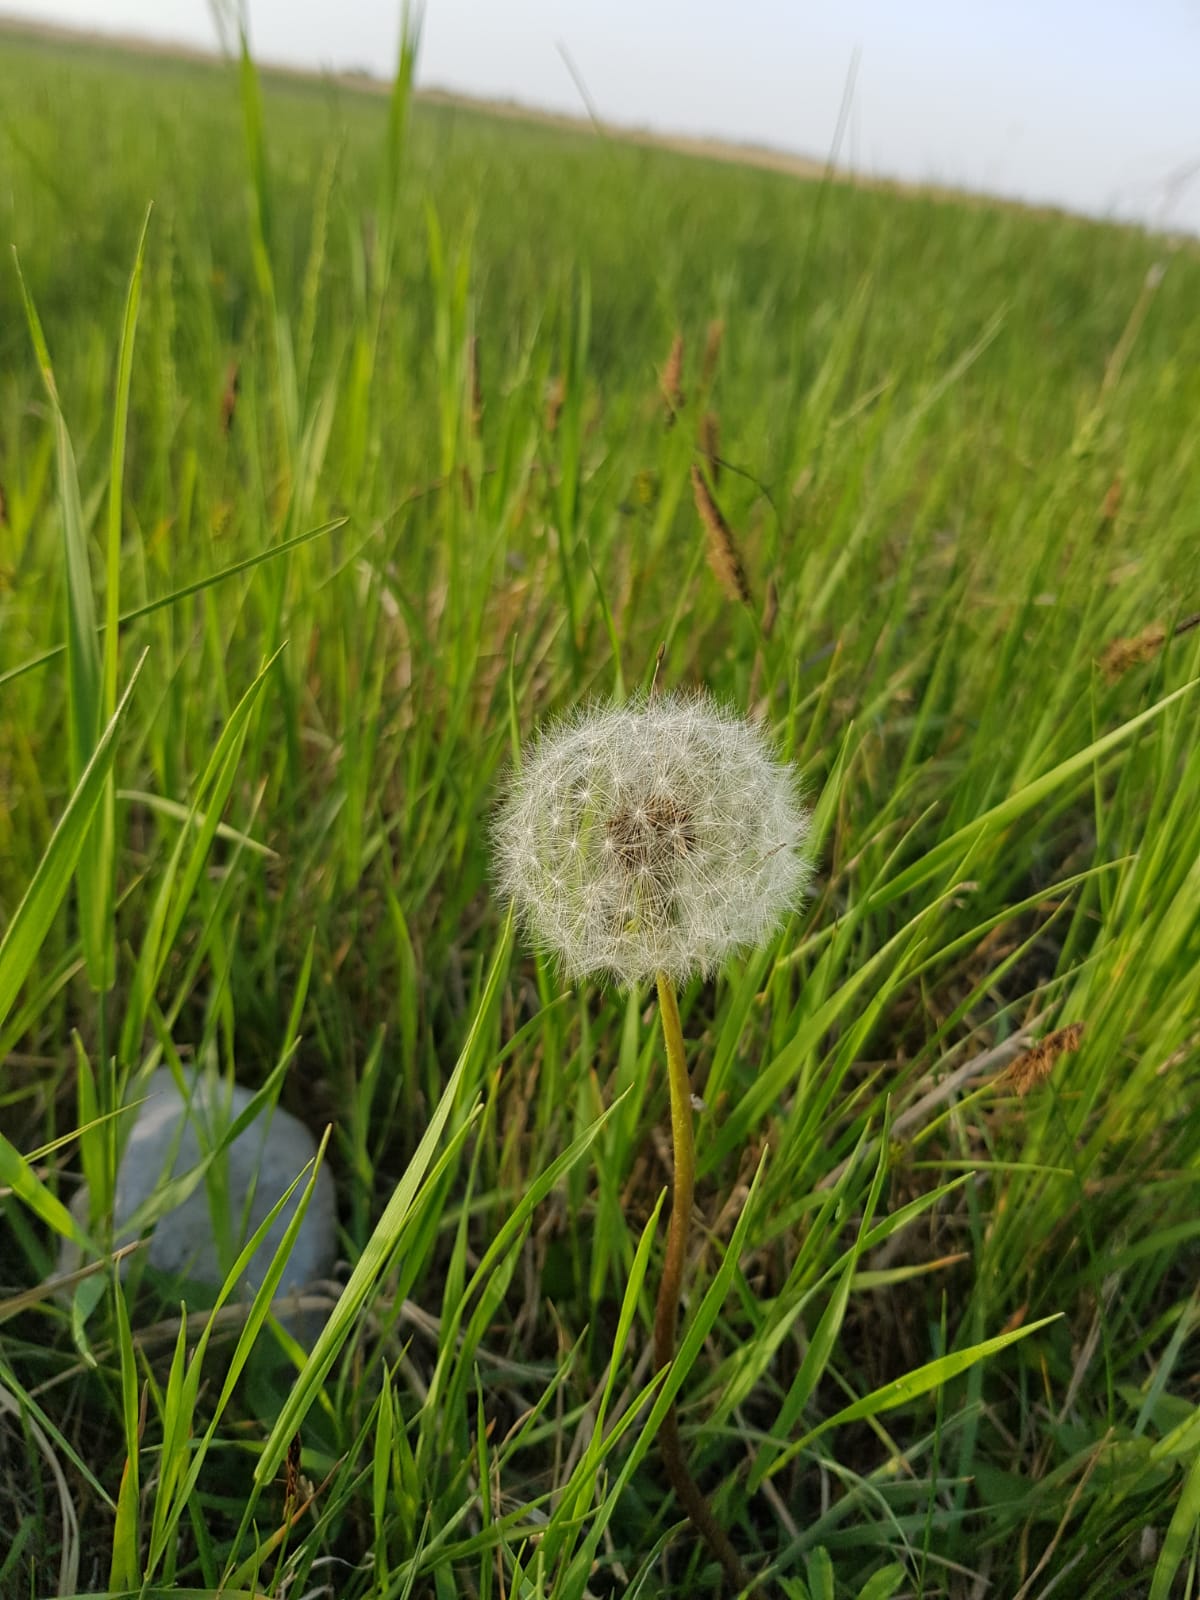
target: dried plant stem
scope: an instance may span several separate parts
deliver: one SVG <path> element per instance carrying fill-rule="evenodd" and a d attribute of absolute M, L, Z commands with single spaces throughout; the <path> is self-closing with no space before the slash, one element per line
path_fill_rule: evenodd
<path fill-rule="evenodd" d="M 667 1367 L 674 1358 L 677 1320 L 694 1191 L 695 1165 L 690 1086 L 675 988 L 671 978 L 660 972 L 657 982 L 661 1019 L 668 1069 L 673 1147 L 673 1189 L 666 1258 L 656 1306 L 654 1333 L 654 1356 L 656 1371 Z M 679 1430 L 674 1403 L 661 1424 L 659 1438 L 662 1456 L 674 1492 L 688 1517 L 722 1567 L 735 1593 L 742 1593 L 749 1583 L 734 1548 L 688 1469 Z"/>

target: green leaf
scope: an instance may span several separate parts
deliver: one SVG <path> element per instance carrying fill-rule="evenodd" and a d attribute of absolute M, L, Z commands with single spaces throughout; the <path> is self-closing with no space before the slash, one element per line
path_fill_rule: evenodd
<path fill-rule="evenodd" d="M 1046 800 L 1060 788 L 1084 774 L 1089 767 L 1198 686 L 1200 679 L 1196 677 L 1153 705 L 1070 756 L 940 842 L 870 897 L 874 908 L 893 903 L 933 877 L 945 872 L 961 855 L 981 847 Z"/>
<path fill-rule="evenodd" d="M 832 1561 L 826 1547 L 819 1546 L 805 1556 L 805 1561 L 808 1590 L 812 1600 L 836 1600 L 834 1571 Z"/>
<path fill-rule="evenodd" d="M 1056 1314 L 975 1345 L 965 1350 L 953 1352 L 926 1364 L 872 1392 L 826 1419 L 795 1442 L 774 1461 L 765 1476 L 772 1477 L 825 1432 L 849 1422 L 861 1420 L 898 1407 L 944 1384 L 976 1364 L 1058 1320 L 1061 1314 Z"/>
<path fill-rule="evenodd" d="M 846 1253 L 845 1264 L 809 1343 L 800 1367 L 780 1407 L 770 1431 L 774 1437 L 785 1437 L 795 1425 L 828 1365 L 841 1330 L 857 1268 L 886 1174 L 887 1128 L 885 1124 L 871 1190 L 865 1203 L 854 1247 Z M 768 1473 L 770 1456 L 764 1444 L 754 1463 L 748 1483 L 749 1493 L 755 1493 Z"/>
<path fill-rule="evenodd" d="M 339 517 L 244 557 L 215 572 L 182 585 L 166 594 L 123 613 L 117 621 L 123 627 L 175 605 L 184 599 L 204 592 L 230 579 L 276 559 L 314 540 L 346 526 L 347 518 Z M 0 673 L 0 688 L 21 677 L 60 658 L 66 651 L 66 644 L 59 644 Z"/>
<path fill-rule="evenodd" d="M 4 1135 L 0 1132 L 0 1185 L 8 1190 L 56 1233 L 71 1240 L 80 1247 L 89 1248 L 89 1240 L 69 1211 L 37 1176 L 22 1156 Z"/>
<path fill-rule="evenodd" d="M 859 1592 L 858 1600 L 891 1600 L 904 1582 L 907 1576 L 906 1570 L 901 1563 L 897 1562 L 888 1565 L 871 1576 Z"/>
<path fill-rule="evenodd" d="M 45 938 L 63 900 L 115 757 L 117 735 L 128 713 L 134 689 L 147 655 L 143 652 L 111 720 L 100 737 L 45 850 L 32 879 L 0 943 L 0 1023 L 1 1027 L 40 951 Z"/>
<path fill-rule="evenodd" d="M 474 1056 L 509 962 L 513 918 L 510 912 L 472 1024 L 457 1063 L 413 1157 L 393 1193 L 292 1390 L 255 1467 L 255 1482 L 268 1483 L 277 1471 L 288 1444 L 312 1404 L 328 1372 L 414 1211 L 420 1190 L 455 1104 L 467 1069 Z"/>
<path fill-rule="evenodd" d="M 1187 1557 L 1189 1547 L 1194 1541 L 1200 1522 L 1200 1450 L 1193 1458 L 1156 1562 L 1149 1593 L 1148 1600 L 1170 1600 L 1174 1579 Z"/>
<path fill-rule="evenodd" d="M 118 1494 L 117 1513 L 114 1526 L 109 1581 L 109 1589 L 136 1588 L 140 1578 L 139 1530 L 140 1494 L 137 1367 L 127 1309 L 119 1276 L 113 1271 L 113 1297 L 120 1360 L 122 1416 L 124 1427 L 126 1458 Z"/>
<path fill-rule="evenodd" d="M 164 965 L 172 949 L 216 835 L 222 813 L 233 784 L 252 711 L 284 646 L 280 646 L 260 671 L 230 715 L 212 751 L 196 791 L 188 817 L 162 875 L 144 935 L 130 990 L 121 1039 L 122 1054 L 128 1061 L 135 1058 L 145 1019 Z"/>
<path fill-rule="evenodd" d="M 14 247 L 14 255 L 26 316 L 53 416 L 56 443 L 57 479 L 67 603 L 68 711 L 69 770 L 72 783 L 77 784 L 96 747 L 102 716 L 101 662 L 97 641 L 95 605 L 75 458 L 58 393 L 46 340 Z M 80 852 L 76 862 L 81 938 L 89 979 L 94 989 L 104 990 L 112 985 L 115 954 L 111 934 L 113 847 L 110 780 L 106 779 L 94 809 L 87 849 Z"/>

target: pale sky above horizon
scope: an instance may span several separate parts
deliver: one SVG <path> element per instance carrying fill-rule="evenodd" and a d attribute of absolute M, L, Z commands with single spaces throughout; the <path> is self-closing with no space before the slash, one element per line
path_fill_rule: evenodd
<path fill-rule="evenodd" d="M 427 0 L 418 73 L 419 83 L 580 113 L 582 102 L 559 47 L 568 52 L 601 116 L 616 123 L 750 141 L 822 158 L 830 149 L 851 64 L 858 63 L 840 162 L 859 171 L 947 184 L 1200 233 L 1200 0 L 975 0 L 841 0 L 824 6 L 791 0 L 644 0 Z M 391 71 L 399 28 L 400 0 L 248 0 L 251 45 L 260 60 L 317 68 L 365 67 L 382 76 Z M 216 47 L 217 36 L 208 0 L 0 0 L 0 13 Z"/>

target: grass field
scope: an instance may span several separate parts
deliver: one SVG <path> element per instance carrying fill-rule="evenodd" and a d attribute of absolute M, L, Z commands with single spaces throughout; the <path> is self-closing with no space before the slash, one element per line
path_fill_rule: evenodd
<path fill-rule="evenodd" d="M 812 182 L 418 101 L 379 94 L 0 34 L 0 232 L 20 253 L 0 279 L 0 1593 L 524 1599 L 716 1594 L 719 1572 L 689 1531 L 657 1465 L 649 1330 L 668 1205 L 667 1093 L 652 995 L 569 988 L 512 933 L 489 887 L 489 818 L 513 749 L 552 713 L 648 684 L 707 687 L 765 722 L 813 797 L 820 859 L 814 894 L 773 943 L 681 996 L 698 1116 L 697 1220 L 676 1382 L 685 1447 L 764 1596 L 1159 1599 L 1200 1593 L 1200 1021 L 1200 628 L 1200 260 L 1197 249 L 1065 217 Z M 80 1175 L 89 1176 L 101 1246 L 123 1104 L 157 1065 L 235 1075 L 330 1134 L 344 1265 L 316 1351 L 294 1345 L 261 1303 L 183 1318 L 171 1285 L 103 1267 L 60 1296 L 47 1289 Z M 697 515 L 697 467 L 725 523 Z"/>

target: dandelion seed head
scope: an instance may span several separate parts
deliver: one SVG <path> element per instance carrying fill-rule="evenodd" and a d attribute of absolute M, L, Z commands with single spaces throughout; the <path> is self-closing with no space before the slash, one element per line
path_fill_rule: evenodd
<path fill-rule="evenodd" d="M 597 976 L 630 986 L 664 972 L 678 981 L 713 970 L 736 949 L 763 943 L 803 897 L 812 872 L 806 851 L 812 820 L 798 799 L 795 770 L 775 758 L 763 733 L 706 695 L 670 694 L 618 707 L 594 707 L 551 728 L 532 744 L 511 780 L 494 828 L 495 879 L 534 943 L 554 956 L 570 979 Z"/>

